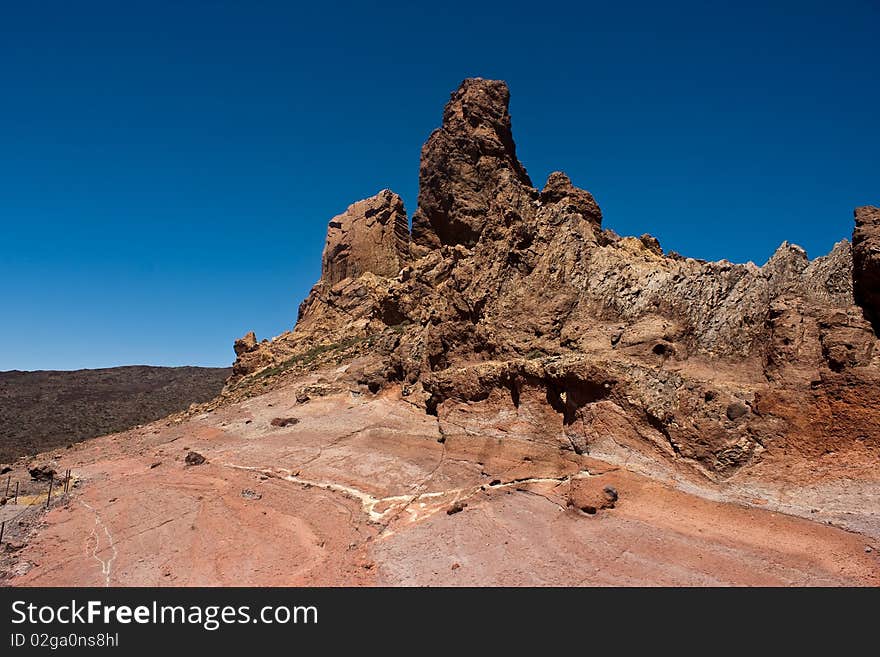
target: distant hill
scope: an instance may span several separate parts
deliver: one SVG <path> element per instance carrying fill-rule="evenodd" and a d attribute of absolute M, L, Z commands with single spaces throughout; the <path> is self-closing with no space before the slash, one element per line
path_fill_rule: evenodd
<path fill-rule="evenodd" d="M 8 462 L 22 456 L 68 445 L 81 440 L 124 430 L 136 425 L 152 421 L 187 408 L 190 404 L 208 401 L 219 393 L 232 371 L 228 368 L 126 366 L 102 369 L 69 371 L 0 372 L 0 461 Z"/>

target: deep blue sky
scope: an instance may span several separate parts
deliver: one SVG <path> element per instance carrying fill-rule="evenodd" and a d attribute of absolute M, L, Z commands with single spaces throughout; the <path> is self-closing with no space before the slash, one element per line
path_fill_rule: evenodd
<path fill-rule="evenodd" d="M 263 339 L 292 326 L 298 305 L 318 276 L 326 222 L 350 203 L 388 186 L 401 194 L 412 214 L 417 193 L 419 148 L 441 117 L 442 106 L 463 77 L 482 76 L 508 80 L 518 153 L 538 187 L 557 168 L 597 196 L 609 226 L 622 234 L 653 233 L 665 247 L 694 257 L 763 263 L 785 238 L 802 245 L 814 258 L 851 233 L 853 206 L 880 203 L 880 5 L 875 1 L 761 3 L 555 2 L 318 3 L 307 9 L 294 2 L 81 2 L 6 2 L 0 14 L 0 294 L 0 369 L 64 369 L 132 364 L 229 364 L 233 339 L 252 328 Z"/>

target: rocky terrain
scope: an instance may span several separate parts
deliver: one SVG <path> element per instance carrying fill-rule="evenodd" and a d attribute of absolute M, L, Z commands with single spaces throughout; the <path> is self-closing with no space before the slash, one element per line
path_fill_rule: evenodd
<path fill-rule="evenodd" d="M 0 372 L 0 463 L 68 445 L 86 439 L 124 430 L 186 409 L 190 404 L 207 402 L 219 393 L 231 371 L 227 368 L 130 366 L 102 369 L 70 371 Z"/>
<path fill-rule="evenodd" d="M 442 126 L 431 135 L 422 151 L 419 198 L 409 235 L 401 198 L 386 189 L 330 221 L 321 279 L 301 306 L 295 330 L 259 344 L 252 334 L 239 342 L 230 396 L 288 370 L 346 361 L 352 353 L 370 356 L 355 379 L 373 390 L 399 384 L 408 399 L 432 414 L 450 418 L 463 410 L 492 417 L 504 406 L 514 413 L 528 397 L 543 402 L 549 414 L 540 431 L 554 434 L 561 447 L 585 454 L 608 436 L 686 463 L 713 478 L 728 476 L 771 450 L 794 450 L 808 457 L 855 446 L 876 454 L 880 445 L 880 352 L 874 327 L 880 306 L 880 209 L 858 208 L 852 243 L 842 239 L 829 254 L 810 261 L 802 248 L 784 242 L 765 265 L 708 262 L 666 253 L 652 236 L 622 237 L 602 227 L 602 212 L 590 193 L 574 186 L 563 172 L 552 173 L 541 190 L 535 187 L 517 158 L 508 110 L 508 88 L 503 82 L 467 79 L 446 105 Z"/>
<path fill-rule="evenodd" d="M 12 585 L 251 584 L 880 585 L 880 344 L 880 209 L 857 208 L 852 242 L 843 238 L 827 256 L 810 260 L 801 248 L 784 242 L 764 266 L 696 260 L 665 251 L 652 236 L 622 237 L 607 228 L 595 198 L 558 171 L 539 190 L 517 158 L 504 82 L 469 78 L 455 91 L 422 150 L 419 195 L 410 230 L 402 199 L 389 189 L 352 205 L 329 223 L 321 277 L 301 306 L 294 330 L 261 342 L 251 333 L 236 341 L 233 374 L 217 399 L 152 425 L 77 446 L 52 462 L 57 472 L 71 467 L 76 482 L 47 515 L 17 531 L 3 568 Z"/>

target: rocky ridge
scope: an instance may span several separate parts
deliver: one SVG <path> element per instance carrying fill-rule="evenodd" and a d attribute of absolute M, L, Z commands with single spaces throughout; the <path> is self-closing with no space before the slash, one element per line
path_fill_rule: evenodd
<path fill-rule="evenodd" d="M 442 420 L 478 431 L 494 418 L 510 413 L 521 420 L 521 430 L 579 454 L 600 448 L 611 435 L 617 445 L 679 461 L 711 477 L 727 477 L 772 449 L 811 456 L 854 446 L 880 453 L 880 354 L 876 330 L 880 309 L 880 209 L 857 208 L 852 245 L 844 239 L 827 255 L 810 261 L 802 248 L 784 242 L 764 266 L 702 261 L 665 252 L 653 236 L 621 237 L 602 226 L 603 215 L 593 196 L 560 172 L 551 174 L 542 189 L 535 188 L 516 154 L 508 108 L 509 92 L 504 82 L 469 78 L 452 94 L 441 123 L 422 148 L 418 202 L 410 233 L 402 199 L 388 189 L 355 204 L 330 221 L 320 279 L 301 306 L 294 330 L 258 343 L 253 333 L 235 342 L 235 369 L 222 398 L 230 401 L 262 392 L 289 374 L 330 365 L 343 368 L 353 388 L 370 393 L 399 385 L 405 398 Z"/>

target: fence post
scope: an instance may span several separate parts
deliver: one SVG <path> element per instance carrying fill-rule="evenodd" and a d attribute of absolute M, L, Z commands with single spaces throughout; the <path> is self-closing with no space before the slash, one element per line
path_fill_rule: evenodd
<path fill-rule="evenodd" d="M 14 504 L 16 504 L 16 506 L 18 501 L 19 487 L 19 483 L 17 480 L 15 490 Z"/>
<path fill-rule="evenodd" d="M 9 489 L 10 485 L 11 475 L 7 476 L 7 480 L 4 497 L 8 497 Z"/>
<path fill-rule="evenodd" d="M 46 509 L 50 508 L 49 507 L 54 480 L 54 477 L 50 477 L 50 481 L 48 491 L 46 503 Z"/>
<path fill-rule="evenodd" d="M 3 534 L 4 536 L 6 522 L 4 520 L 0 526 L 0 546 L 2 546 Z"/>

